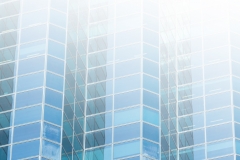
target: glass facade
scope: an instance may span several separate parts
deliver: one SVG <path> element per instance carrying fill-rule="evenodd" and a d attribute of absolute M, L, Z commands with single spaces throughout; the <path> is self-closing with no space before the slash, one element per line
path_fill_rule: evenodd
<path fill-rule="evenodd" d="M 240 3 L 236 0 L 103 0 L 0 0 L 0 160 L 118 160 L 240 160 L 240 37 Z"/>

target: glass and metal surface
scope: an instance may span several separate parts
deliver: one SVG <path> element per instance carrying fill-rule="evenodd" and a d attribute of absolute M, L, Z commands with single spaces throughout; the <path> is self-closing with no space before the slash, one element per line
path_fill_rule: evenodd
<path fill-rule="evenodd" d="M 240 160 L 240 17 L 240 2 L 236 0 L 0 0 L 0 160 L 132 160 Z"/>

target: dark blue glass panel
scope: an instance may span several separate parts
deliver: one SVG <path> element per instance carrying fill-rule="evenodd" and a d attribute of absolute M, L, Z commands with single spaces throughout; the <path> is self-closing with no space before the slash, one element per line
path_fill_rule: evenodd
<path fill-rule="evenodd" d="M 61 111 L 48 106 L 45 106 L 44 111 L 44 120 L 45 120 L 58 125 L 61 125 L 62 121 L 62 113 Z"/>
<path fill-rule="evenodd" d="M 62 108 L 62 98 L 63 98 L 61 93 L 59 93 L 49 89 L 46 89 L 45 99 L 45 103 L 59 108 Z"/>
<path fill-rule="evenodd" d="M 0 116 L 0 129 L 5 128 L 10 126 L 11 118 L 11 113 L 13 112 L 4 112 L 6 113 L 1 113 Z"/>
<path fill-rule="evenodd" d="M 53 89 L 57 90 L 61 92 L 63 91 L 63 77 L 58 76 L 54 74 L 47 72 L 46 82 L 46 86 Z"/>
<path fill-rule="evenodd" d="M 55 141 L 59 143 L 60 143 L 61 135 L 61 131 L 60 127 L 54 126 L 50 124 L 46 123 L 44 123 L 43 130 L 43 137 L 53 141 Z"/>
<path fill-rule="evenodd" d="M 127 140 L 140 137 L 140 123 L 135 123 L 135 124 L 120 126 L 122 127 L 116 127 L 114 130 L 114 142 L 118 142 L 120 141 Z"/>
<path fill-rule="evenodd" d="M 6 145 L 11 142 L 10 138 L 10 134 L 11 130 L 10 129 L 6 129 L 4 130 L 0 130 L 0 146 L 5 145 Z M 1 158 L 1 154 L 0 156 Z"/>
<path fill-rule="evenodd" d="M 6 147 L 4 147 L 0 148 L 0 159 L 2 160 L 6 160 L 11 159 L 9 158 L 10 156 L 9 150 L 10 150 L 8 146 Z"/>
<path fill-rule="evenodd" d="M 40 144 L 39 140 L 35 140 L 33 141 L 32 141 L 24 143 L 13 145 L 12 150 L 12 159 L 14 159 L 15 160 L 33 156 L 39 155 L 39 148 Z"/>
<path fill-rule="evenodd" d="M 0 111 L 6 111 L 12 109 L 13 100 L 13 96 L 11 95 L 8 96 L 0 97 Z"/>
<path fill-rule="evenodd" d="M 35 57 L 30 59 L 19 61 L 18 69 L 18 73 L 19 75 L 33 72 L 42 70 L 44 69 L 45 59 L 44 59 L 45 57 L 43 56 L 39 56 L 41 57 Z"/>
<path fill-rule="evenodd" d="M 13 142 L 17 142 L 21 141 L 35 138 L 40 137 L 40 123 L 33 123 L 35 124 L 23 125 L 25 126 L 15 127 L 14 129 Z"/>
<path fill-rule="evenodd" d="M 17 125 L 25 123 L 27 123 L 39 120 L 41 119 L 42 111 L 41 113 L 42 108 L 41 107 L 43 106 L 33 106 L 35 107 L 25 108 L 20 110 L 16 110 L 15 113 L 14 124 Z"/>
<path fill-rule="evenodd" d="M 47 158 L 50 159 L 59 160 L 60 158 L 60 152 L 61 154 L 60 150 L 60 146 L 54 143 L 52 143 L 48 141 L 44 140 L 42 143 L 42 155 Z"/>
<path fill-rule="evenodd" d="M 157 142 L 159 142 L 159 128 L 155 127 L 145 123 L 143 123 L 143 137 L 150 140 Z"/>
<path fill-rule="evenodd" d="M 39 103 L 43 102 L 42 101 L 42 93 L 43 95 L 42 89 L 36 89 L 38 90 L 34 90 L 21 93 L 18 93 L 16 97 L 16 108 L 18 108 L 31 105 Z"/>

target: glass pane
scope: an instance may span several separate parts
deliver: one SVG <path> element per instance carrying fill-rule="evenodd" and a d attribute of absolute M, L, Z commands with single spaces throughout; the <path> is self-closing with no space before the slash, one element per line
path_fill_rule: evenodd
<path fill-rule="evenodd" d="M 122 143 L 114 145 L 114 158 L 123 158 L 123 157 L 135 155 L 140 153 L 140 141 L 138 140 L 136 141 L 132 141 L 124 143 Z"/>

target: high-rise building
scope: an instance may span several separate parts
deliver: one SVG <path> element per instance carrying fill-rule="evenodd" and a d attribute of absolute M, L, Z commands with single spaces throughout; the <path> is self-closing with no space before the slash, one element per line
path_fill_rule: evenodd
<path fill-rule="evenodd" d="M 236 0 L 0 0 L 0 160 L 132 160 L 240 160 L 240 19 L 240 2 Z"/>

